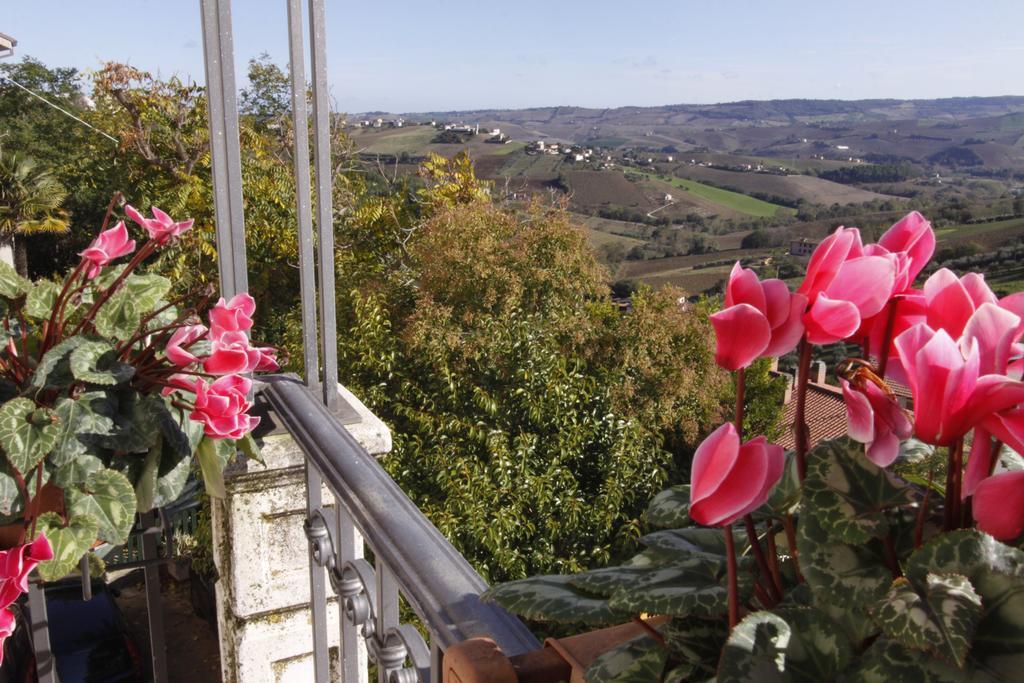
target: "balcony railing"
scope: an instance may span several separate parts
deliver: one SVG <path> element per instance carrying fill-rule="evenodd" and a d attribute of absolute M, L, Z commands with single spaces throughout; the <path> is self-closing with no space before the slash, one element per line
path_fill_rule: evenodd
<path fill-rule="evenodd" d="M 285 376 L 268 378 L 264 395 L 306 456 L 308 509 L 306 532 L 310 542 L 315 657 L 317 680 L 326 680 L 328 663 L 324 569 L 337 597 L 341 616 L 341 665 L 343 682 L 362 680 L 357 645 L 362 638 L 371 659 L 377 663 L 380 681 L 391 683 L 438 680 L 442 655 L 451 645 L 483 635 L 494 641 L 508 657 L 540 648 L 538 642 L 522 622 L 499 607 L 479 602 L 487 584 L 407 497 L 376 460 L 357 443 L 337 419 L 300 380 Z M 419 619 L 429 638 L 425 639 L 413 625 L 399 623 L 399 599 L 400 594 Z M 320 501 L 321 480 L 334 496 L 334 511 L 325 510 Z M 374 559 L 372 564 L 362 557 L 357 534 L 364 537 Z"/>
<path fill-rule="evenodd" d="M 451 646 L 474 637 L 487 636 L 509 657 L 539 649 L 539 643 L 519 620 L 500 608 L 479 601 L 487 584 L 405 495 L 374 458 L 351 437 L 337 417 L 337 363 L 334 279 L 333 221 L 324 0 L 308 0 L 312 103 L 313 155 L 316 189 L 313 207 L 309 166 L 310 148 L 301 0 L 286 0 L 288 13 L 296 194 L 305 379 L 282 376 L 270 378 L 264 391 L 276 414 L 305 454 L 312 622 L 315 680 L 323 683 L 331 678 L 327 625 L 327 579 L 338 597 L 340 632 L 339 660 L 341 681 L 351 683 L 367 680 L 367 664 L 362 647 L 376 665 L 380 683 L 407 683 L 440 680 L 442 656 Z M 247 281 L 235 80 L 234 76 L 230 0 L 201 0 L 221 289 L 225 298 L 245 289 Z M 418 617 L 426 637 L 414 625 L 400 623 L 400 596 Z M 324 484 L 336 500 L 332 511 L 324 507 L 321 492 Z M 363 539 L 374 557 L 372 563 L 363 557 Z"/>

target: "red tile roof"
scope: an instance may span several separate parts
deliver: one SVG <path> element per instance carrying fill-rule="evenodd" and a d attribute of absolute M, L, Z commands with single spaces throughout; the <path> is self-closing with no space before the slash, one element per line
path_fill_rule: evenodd
<path fill-rule="evenodd" d="M 811 447 L 823 440 L 838 437 L 847 433 L 847 417 L 841 389 L 826 384 L 808 383 L 805 416 L 809 430 Z M 794 396 L 784 407 L 784 432 L 777 442 L 781 446 L 787 449 L 795 448 L 794 432 L 792 428 L 795 419 L 796 397 Z"/>

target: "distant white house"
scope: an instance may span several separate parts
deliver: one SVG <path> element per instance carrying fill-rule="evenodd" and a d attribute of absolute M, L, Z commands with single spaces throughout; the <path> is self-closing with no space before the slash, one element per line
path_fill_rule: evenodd
<path fill-rule="evenodd" d="M 672 194 L 668 193 L 667 192 L 664 196 L 663 200 L 665 203 L 669 203 L 674 201 L 673 196 Z"/>
<path fill-rule="evenodd" d="M 837 145 L 836 148 L 837 150 L 841 150 L 845 151 L 850 149 L 848 145 Z"/>

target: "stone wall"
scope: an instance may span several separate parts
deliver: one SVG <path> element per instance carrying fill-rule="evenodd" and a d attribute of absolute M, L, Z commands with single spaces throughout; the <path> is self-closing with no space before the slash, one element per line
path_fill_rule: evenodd
<path fill-rule="evenodd" d="M 265 466 L 249 462 L 247 471 L 225 475 L 226 499 L 213 503 L 212 516 L 214 556 L 219 576 L 217 583 L 218 618 L 223 682 L 228 683 L 308 682 L 313 678 L 308 545 L 303 527 L 306 514 L 304 455 L 288 433 L 276 429 L 261 439 Z M 343 422 L 354 438 L 370 453 L 378 456 L 391 450 L 391 437 L 388 428 L 345 388 L 339 385 Z M 338 612 L 329 581 L 328 634 L 334 671 L 339 637 Z M 324 488 L 324 507 L 333 506 L 333 498 Z"/>

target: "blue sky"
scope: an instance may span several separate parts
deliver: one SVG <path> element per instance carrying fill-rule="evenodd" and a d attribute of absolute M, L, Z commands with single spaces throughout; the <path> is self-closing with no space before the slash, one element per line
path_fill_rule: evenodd
<path fill-rule="evenodd" d="M 1024 94 L 1024 3 L 1020 0 L 899 0 L 854 2 L 762 0 L 519 0 L 495 3 L 448 0 L 391 0 L 383 2 L 327 0 L 328 69 L 336 108 L 342 111 L 413 111 L 565 105 L 601 107 L 802 97 L 851 99 L 872 97 L 925 98 L 951 96 Z M 19 51 L 52 64 L 90 68 L 113 58 L 165 75 L 176 73 L 203 80 L 199 0 L 4 0 L 0 31 L 19 39 Z M 285 0 L 233 0 L 236 56 L 240 75 L 248 58 L 265 51 L 283 65 L 287 52 Z"/>

